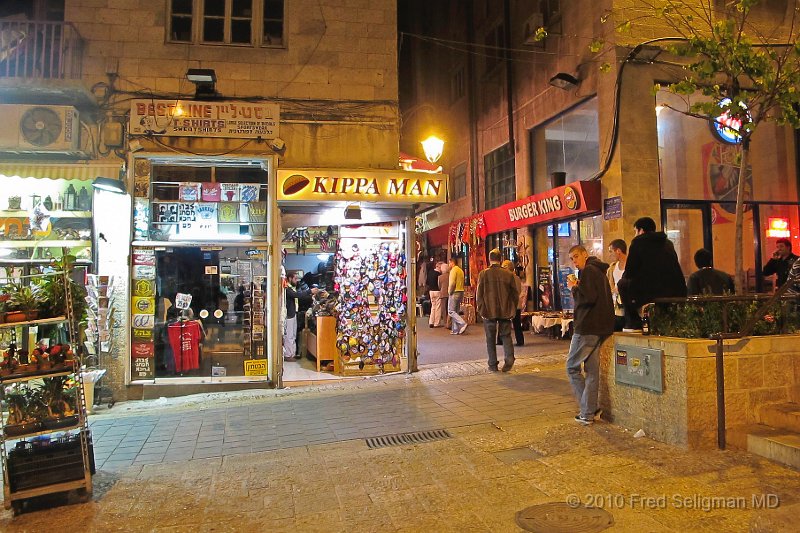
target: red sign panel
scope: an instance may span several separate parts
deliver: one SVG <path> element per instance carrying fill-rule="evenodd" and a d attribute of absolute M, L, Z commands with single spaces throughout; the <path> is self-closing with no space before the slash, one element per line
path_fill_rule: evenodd
<path fill-rule="evenodd" d="M 132 357 L 137 358 L 154 358 L 154 343 L 150 342 L 133 342 L 131 351 Z"/>
<path fill-rule="evenodd" d="M 600 181 L 577 181 L 529 197 L 511 202 L 483 213 L 486 225 L 487 235 L 511 229 L 575 218 L 581 214 L 601 211 L 602 206 L 600 185 Z"/>

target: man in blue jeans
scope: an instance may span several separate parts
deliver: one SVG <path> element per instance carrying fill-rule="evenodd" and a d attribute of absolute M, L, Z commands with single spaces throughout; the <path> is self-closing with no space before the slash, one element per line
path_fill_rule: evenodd
<path fill-rule="evenodd" d="M 476 295 L 477 312 L 482 317 L 485 331 L 489 370 L 494 372 L 498 371 L 498 362 L 496 350 L 496 339 L 500 338 L 504 349 L 504 364 L 501 371 L 506 372 L 511 370 L 515 361 L 513 344 L 511 338 L 512 319 L 516 314 L 519 297 L 519 286 L 515 275 L 501 266 L 502 255 L 499 249 L 493 249 L 489 254 L 490 266 L 479 274 Z"/>
<path fill-rule="evenodd" d="M 450 269 L 449 273 L 448 294 L 448 314 L 451 320 L 451 335 L 460 335 L 464 333 L 467 327 L 466 321 L 460 317 L 459 313 L 464 294 L 465 277 L 462 269 L 458 266 L 457 262 L 459 257 L 455 256 L 451 256 L 449 263 Z"/>
<path fill-rule="evenodd" d="M 574 265 L 580 272 L 579 278 L 572 274 L 568 275 L 567 286 L 571 291 L 575 302 L 574 317 L 574 333 L 571 341 L 567 363 L 567 371 L 574 394 L 580 405 L 580 412 L 574 419 L 582 425 L 591 425 L 603 412 L 598 408 L 599 354 L 600 346 L 606 338 L 613 334 L 615 317 L 612 297 L 606 274 L 609 265 L 588 254 L 584 246 L 576 245 L 569 250 L 569 255 Z"/>

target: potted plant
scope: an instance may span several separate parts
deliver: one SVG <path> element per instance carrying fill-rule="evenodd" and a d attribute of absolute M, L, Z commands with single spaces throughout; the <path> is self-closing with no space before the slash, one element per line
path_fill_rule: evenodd
<path fill-rule="evenodd" d="M 28 320 L 35 320 L 38 316 L 39 308 L 42 302 L 42 295 L 38 286 L 34 286 L 16 283 L 12 283 L 7 288 L 8 299 L 6 303 L 7 312 L 5 318 L 6 322 L 18 322 Z"/>
<path fill-rule="evenodd" d="M 69 386 L 66 377 L 54 377 L 43 379 L 42 395 L 43 403 L 46 407 L 46 415 L 42 420 L 43 426 L 47 429 L 56 429 L 73 425 L 78 422 L 78 417 L 75 413 L 75 409 L 67 400 L 65 388 Z"/>
<path fill-rule="evenodd" d="M 41 429 L 41 424 L 38 419 L 38 414 L 40 414 L 40 402 L 36 398 L 36 392 L 30 388 L 18 383 L 6 389 L 6 399 L 9 413 L 4 431 L 7 436 L 18 436 L 35 432 Z"/>

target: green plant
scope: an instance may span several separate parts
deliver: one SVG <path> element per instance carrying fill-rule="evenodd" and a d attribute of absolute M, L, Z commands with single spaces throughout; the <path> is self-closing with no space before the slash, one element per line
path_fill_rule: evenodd
<path fill-rule="evenodd" d="M 19 283 L 12 283 L 7 288 L 9 297 L 6 306 L 9 311 L 31 311 L 39 309 L 43 301 L 43 296 L 37 285 L 27 285 Z"/>
<path fill-rule="evenodd" d="M 65 287 L 60 274 L 44 278 L 43 286 L 46 292 L 48 301 L 45 305 L 45 310 L 54 316 L 65 315 L 67 306 Z M 72 311 L 76 324 L 86 321 L 86 312 L 87 306 L 85 298 L 87 294 L 85 287 L 77 283 L 68 275 L 68 280 L 72 301 Z M 57 272 L 63 272 L 72 273 L 76 257 L 71 255 L 65 255 L 60 259 L 53 259 L 50 266 Z"/>

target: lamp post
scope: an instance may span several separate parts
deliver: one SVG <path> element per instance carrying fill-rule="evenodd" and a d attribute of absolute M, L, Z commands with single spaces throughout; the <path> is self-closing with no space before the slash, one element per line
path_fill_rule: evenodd
<path fill-rule="evenodd" d="M 433 134 L 421 142 L 426 157 L 430 163 L 435 163 L 439 160 L 443 153 L 444 141 Z"/>

